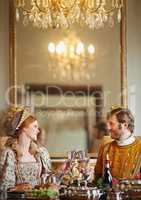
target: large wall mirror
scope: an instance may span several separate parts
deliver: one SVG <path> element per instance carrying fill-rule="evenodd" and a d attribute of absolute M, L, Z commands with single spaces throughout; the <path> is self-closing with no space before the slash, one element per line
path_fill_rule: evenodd
<path fill-rule="evenodd" d="M 10 85 L 13 86 L 11 90 L 11 102 L 31 106 L 35 113 L 46 135 L 46 142 L 49 151 L 52 156 L 56 156 L 65 155 L 68 151 L 76 149 L 79 150 L 81 149 L 90 152 L 93 138 L 93 127 L 97 122 L 105 117 L 106 113 L 113 104 L 126 106 L 127 99 L 126 90 L 126 11 L 125 4 L 122 13 L 122 19 L 120 24 L 116 22 L 113 28 L 106 26 L 104 28 L 92 31 L 86 27 L 80 27 L 76 24 L 68 30 L 58 29 L 50 29 L 44 30 L 33 27 L 31 24 L 25 26 L 22 20 L 16 23 L 15 16 L 15 11 L 13 5 L 13 0 L 11 0 L 10 5 Z M 84 56 L 78 54 L 76 58 L 71 52 L 75 41 L 81 41 L 80 46 L 84 45 L 84 49 L 90 47 L 88 53 Z M 61 50 L 58 45 L 63 41 L 67 41 L 71 48 L 70 55 L 61 56 Z M 58 48 L 58 55 L 54 54 L 54 47 Z M 90 44 L 94 46 L 89 46 Z M 97 151 L 95 147 L 95 152 Z"/>

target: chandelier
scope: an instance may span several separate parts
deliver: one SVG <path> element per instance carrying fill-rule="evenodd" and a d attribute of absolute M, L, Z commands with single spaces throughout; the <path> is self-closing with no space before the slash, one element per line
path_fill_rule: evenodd
<path fill-rule="evenodd" d="M 71 31 L 63 40 L 56 42 L 58 43 L 53 42 L 49 42 L 48 45 L 48 57 L 49 55 L 48 62 L 49 68 L 52 72 L 53 78 L 56 78 L 60 77 L 62 81 L 63 80 L 78 80 L 82 79 L 82 78 L 87 80 L 91 78 L 89 71 L 89 66 L 91 69 L 91 65 L 93 67 L 94 56 L 95 52 L 95 48 L 93 44 L 85 44 L 76 36 L 75 32 Z"/>
<path fill-rule="evenodd" d="M 117 19 L 119 23 L 121 20 L 121 9 L 123 6 L 123 0 L 14 0 L 15 4 L 16 12 L 16 17 L 17 21 L 19 20 L 21 13 L 23 16 L 23 22 L 25 26 L 29 23 L 33 24 L 33 26 L 40 28 L 47 29 L 48 27 L 57 28 L 61 27 L 62 28 L 67 28 L 71 26 L 71 25 L 75 23 L 79 23 L 81 25 L 86 25 L 91 29 L 96 29 L 104 27 L 105 26 L 103 25 L 107 23 L 111 28 L 114 24 L 114 18 L 118 18 Z M 21 10 L 22 12 L 19 11 Z"/>

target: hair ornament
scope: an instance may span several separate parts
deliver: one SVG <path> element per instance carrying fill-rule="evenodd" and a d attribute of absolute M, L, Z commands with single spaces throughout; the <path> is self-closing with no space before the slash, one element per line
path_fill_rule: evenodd
<path fill-rule="evenodd" d="M 9 108 L 7 114 L 6 112 L 4 123 L 3 125 L 5 130 L 6 130 L 7 134 L 12 136 L 15 132 L 17 130 L 18 130 L 22 123 L 30 116 L 32 116 L 32 115 L 28 107 L 23 107 L 17 106 L 19 107 L 11 107 Z"/>
<path fill-rule="evenodd" d="M 126 108 L 120 105 L 112 105 L 111 107 L 111 111 L 121 109 L 121 110 Z"/>

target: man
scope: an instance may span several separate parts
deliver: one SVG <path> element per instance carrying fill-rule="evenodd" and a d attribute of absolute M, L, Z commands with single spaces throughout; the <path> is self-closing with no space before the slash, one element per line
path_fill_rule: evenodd
<path fill-rule="evenodd" d="M 130 110 L 122 108 L 119 107 L 112 110 L 108 115 L 107 122 L 107 126 L 113 140 L 113 141 L 107 144 L 100 149 L 95 169 L 95 175 L 96 179 L 103 176 L 104 169 L 105 165 L 106 157 L 108 154 L 110 161 L 110 168 L 112 176 L 113 177 L 118 179 L 121 178 L 134 178 L 137 173 L 139 173 L 141 165 L 141 140 L 135 137 L 133 133 L 134 129 L 134 118 L 130 111 Z"/>

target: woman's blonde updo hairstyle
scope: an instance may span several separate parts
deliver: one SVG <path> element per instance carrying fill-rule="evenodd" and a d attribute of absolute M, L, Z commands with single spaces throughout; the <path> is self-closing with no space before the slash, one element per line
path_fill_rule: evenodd
<path fill-rule="evenodd" d="M 29 110 L 28 108 L 24 107 L 10 107 L 6 113 L 5 114 L 3 126 L 3 130 L 4 129 L 6 134 L 9 136 L 15 137 L 17 136 L 17 132 L 20 132 L 18 131 L 24 128 L 22 127 L 25 127 L 30 126 L 28 125 L 36 120 L 36 119 L 33 115 Z"/>
<path fill-rule="evenodd" d="M 20 155 L 22 154 L 19 150 L 17 143 L 17 139 L 19 135 L 22 131 L 24 127 L 28 127 L 31 123 L 37 120 L 29 110 L 28 108 L 18 107 L 10 107 L 6 113 L 5 114 L 3 126 L 3 129 L 6 135 L 9 136 L 10 136 L 6 144 L 6 145 L 10 147 L 14 150 L 15 150 L 18 155 Z M 31 144 L 31 151 L 33 147 L 35 149 L 31 152 L 35 152 L 34 153 L 38 151 L 38 149 L 36 145 L 32 144 L 33 142 Z"/>

